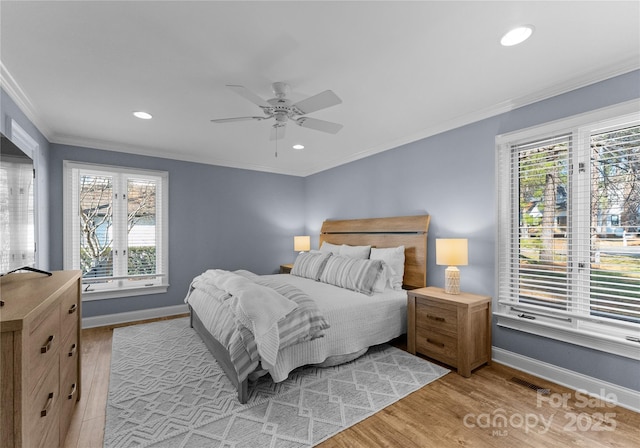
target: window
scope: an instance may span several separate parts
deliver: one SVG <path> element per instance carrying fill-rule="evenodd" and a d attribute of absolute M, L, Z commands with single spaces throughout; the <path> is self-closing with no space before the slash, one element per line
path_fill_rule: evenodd
<path fill-rule="evenodd" d="M 82 270 L 85 300 L 165 292 L 168 286 L 168 205 L 168 173 L 162 172 L 130 169 L 119 167 L 84 164 L 64 161 L 64 268 Z"/>
<path fill-rule="evenodd" d="M 0 155 L 2 159 L 0 166 L 0 273 L 5 273 L 26 266 L 35 267 L 34 212 L 34 170 L 32 160 L 14 146 L 2 136 L 2 149 Z"/>
<path fill-rule="evenodd" d="M 635 104 L 630 103 L 535 128 L 497 137 L 498 195 L 498 325 L 530 332 L 622 355 L 640 359 L 640 115 Z"/>

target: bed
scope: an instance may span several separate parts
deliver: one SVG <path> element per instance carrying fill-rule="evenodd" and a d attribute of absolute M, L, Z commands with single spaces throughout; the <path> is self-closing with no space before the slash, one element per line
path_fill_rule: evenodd
<path fill-rule="evenodd" d="M 212 269 L 195 278 L 185 301 L 189 306 L 192 326 L 202 339 L 236 389 L 240 403 L 246 403 L 249 397 L 250 380 L 268 372 L 275 382 L 283 381 L 293 369 L 306 365 L 334 365 L 352 360 L 366 352 L 368 347 L 390 341 L 406 332 L 406 290 L 426 286 L 428 215 L 346 220 L 328 220 L 323 223 L 319 240 L 323 256 L 316 252 L 298 256 L 291 274 L 258 276 L 247 271 L 226 272 Z M 371 260 L 345 262 L 381 266 L 388 272 L 386 264 L 372 259 L 385 252 L 404 247 L 404 271 L 400 282 L 403 287 L 377 287 L 363 292 L 329 278 L 332 271 L 329 267 L 345 260 L 344 254 L 335 253 L 326 255 L 333 248 L 349 251 L 371 245 Z M 268 321 L 263 329 L 254 327 L 252 332 L 244 314 L 246 325 L 238 325 L 239 313 L 232 310 L 247 310 L 247 302 L 254 306 L 257 301 L 251 300 L 250 294 L 254 297 L 260 294 L 260 301 L 269 304 L 260 319 Z M 301 274 L 304 257 L 308 260 L 325 260 L 318 276 Z M 242 283 L 248 290 L 231 294 L 226 281 Z M 305 327 L 286 323 L 293 315 L 306 317 Z M 272 325 L 278 319 L 276 334 Z"/>

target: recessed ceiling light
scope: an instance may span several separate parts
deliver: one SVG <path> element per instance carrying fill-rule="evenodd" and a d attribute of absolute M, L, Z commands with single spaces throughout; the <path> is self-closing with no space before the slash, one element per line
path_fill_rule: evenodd
<path fill-rule="evenodd" d="M 137 112 L 133 112 L 133 115 L 138 118 L 147 120 L 152 118 L 152 115 L 146 112 L 140 111 L 135 111 Z"/>
<path fill-rule="evenodd" d="M 295 144 L 294 146 L 293 144 L 293 149 L 299 150 L 304 149 L 304 146 L 300 144 Z"/>
<path fill-rule="evenodd" d="M 524 25 L 513 29 L 506 33 L 499 42 L 504 46 L 511 46 L 519 44 L 525 41 L 532 35 L 534 28 L 532 25 Z"/>

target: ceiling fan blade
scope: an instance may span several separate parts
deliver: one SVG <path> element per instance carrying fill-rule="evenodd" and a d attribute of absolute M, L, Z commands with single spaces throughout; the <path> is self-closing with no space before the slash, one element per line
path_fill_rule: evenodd
<path fill-rule="evenodd" d="M 275 125 L 274 124 L 271 131 L 270 140 L 279 140 L 284 139 L 286 126 L 284 125 L 279 126 Z"/>
<path fill-rule="evenodd" d="M 222 123 L 233 122 L 242 121 L 259 120 L 257 121 L 263 120 L 270 117 L 264 117 L 252 116 L 250 117 L 240 117 L 228 118 L 216 119 L 212 119 L 211 122 L 218 123 Z"/>
<path fill-rule="evenodd" d="M 332 90 L 327 90 L 325 91 L 298 102 L 293 105 L 300 113 L 298 114 L 303 115 L 323 109 L 342 103 L 342 101 Z"/>
<path fill-rule="evenodd" d="M 343 125 L 327 121 L 317 119 L 309 117 L 301 117 L 293 121 L 297 124 L 302 127 L 313 129 L 328 133 L 335 134 L 342 129 Z"/>
<path fill-rule="evenodd" d="M 237 85 L 227 85 L 227 87 L 246 99 L 259 106 L 260 107 L 270 107 L 270 104 L 268 103 L 256 94 L 249 90 L 243 86 Z"/>

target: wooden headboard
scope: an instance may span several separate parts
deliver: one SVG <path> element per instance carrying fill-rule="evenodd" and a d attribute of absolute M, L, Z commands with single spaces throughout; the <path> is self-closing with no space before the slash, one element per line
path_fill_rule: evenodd
<path fill-rule="evenodd" d="M 427 262 L 427 238 L 430 219 L 429 215 L 341 220 L 327 220 L 323 222 L 319 240 L 321 245 L 324 241 L 334 244 L 367 245 L 378 248 L 396 247 L 401 245 L 405 245 L 405 269 L 403 281 L 404 288 L 412 289 L 426 286 Z"/>

